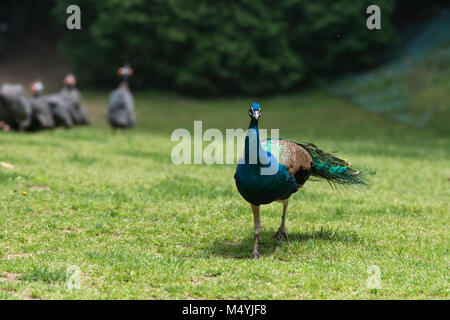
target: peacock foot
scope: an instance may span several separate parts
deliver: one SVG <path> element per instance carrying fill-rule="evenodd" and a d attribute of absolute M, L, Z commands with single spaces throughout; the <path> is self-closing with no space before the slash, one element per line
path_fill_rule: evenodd
<path fill-rule="evenodd" d="M 252 254 L 254 259 L 259 259 L 260 258 L 260 254 L 259 254 L 258 250 L 253 250 L 253 253 Z"/>
<path fill-rule="evenodd" d="M 272 237 L 275 238 L 276 238 L 277 242 L 276 241 L 276 246 L 275 250 L 277 250 L 279 247 L 281 242 L 281 238 L 284 237 L 289 244 L 289 239 L 287 233 L 286 228 L 283 224 L 278 230 L 277 233 Z"/>

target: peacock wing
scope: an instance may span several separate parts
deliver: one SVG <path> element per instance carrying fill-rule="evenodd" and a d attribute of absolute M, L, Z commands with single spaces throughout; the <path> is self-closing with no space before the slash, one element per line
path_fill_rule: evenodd
<path fill-rule="evenodd" d="M 311 168 L 312 159 L 308 152 L 303 148 L 297 144 L 293 142 L 287 140 L 277 139 L 269 139 L 261 143 L 262 147 L 273 155 L 277 158 L 278 162 L 286 167 L 290 175 L 295 176 L 297 182 L 301 185 L 308 179 Z"/>

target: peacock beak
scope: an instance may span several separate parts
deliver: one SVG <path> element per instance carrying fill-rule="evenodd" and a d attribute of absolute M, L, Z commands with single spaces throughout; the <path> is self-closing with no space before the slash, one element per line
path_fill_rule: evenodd
<path fill-rule="evenodd" d="M 253 110 L 253 116 L 255 120 L 258 120 L 261 114 L 262 113 L 258 110 Z"/>

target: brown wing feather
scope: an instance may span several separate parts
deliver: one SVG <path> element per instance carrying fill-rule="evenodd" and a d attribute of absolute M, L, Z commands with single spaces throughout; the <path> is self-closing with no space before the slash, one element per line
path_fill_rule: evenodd
<path fill-rule="evenodd" d="M 280 144 L 282 146 L 281 150 L 282 150 L 278 160 L 281 164 L 285 165 L 289 173 L 295 177 L 297 182 L 301 187 L 309 177 L 311 169 L 312 159 L 308 152 L 303 148 L 297 144 L 290 141 L 284 140 L 271 140 L 272 145 Z M 266 140 L 262 143 L 265 144 Z"/>

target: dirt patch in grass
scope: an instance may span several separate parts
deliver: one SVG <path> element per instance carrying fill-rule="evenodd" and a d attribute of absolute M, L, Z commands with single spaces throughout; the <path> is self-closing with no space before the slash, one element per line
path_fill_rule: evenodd
<path fill-rule="evenodd" d="M 48 186 L 33 186 L 29 187 L 29 190 L 34 191 L 43 191 L 50 190 L 50 187 Z"/>
<path fill-rule="evenodd" d="M 23 298 L 25 300 L 39 300 L 39 298 L 35 297 L 33 297 L 33 295 L 28 293 L 24 295 Z"/>
<path fill-rule="evenodd" d="M 57 229 L 61 232 L 66 233 L 79 233 L 83 231 L 80 229 L 64 228 L 60 228 L 62 229 Z"/>
<path fill-rule="evenodd" d="M 31 255 L 28 253 L 15 253 L 13 254 L 8 254 L 6 257 L 7 260 L 12 259 L 19 258 L 28 257 Z"/>
<path fill-rule="evenodd" d="M 16 279 L 22 275 L 23 274 L 9 272 L 5 271 L 3 271 L 1 275 L 0 273 L 0 281 L 5 282 L 12 282 L 16 280 Z"/>

